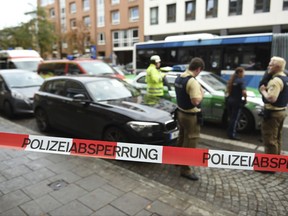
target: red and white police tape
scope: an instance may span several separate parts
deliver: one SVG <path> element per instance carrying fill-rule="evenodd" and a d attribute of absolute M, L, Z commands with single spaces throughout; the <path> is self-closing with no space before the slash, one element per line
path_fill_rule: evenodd
<path fill-rule="evenodd" d="M 4 147 L 28 151 L 59 154 L 68 155 L 72 155 L 110 159 L 144 162 L 154 163 L 171 164 L 220 168 L 247 170 L 276 171 L 277 172 L 288 172 L 288 156 L 284 155 L 276 155 L 255 153 L 215 150 L 192 148 L 185 148 L 166 146 L 126 143 L 79 139 L 44 136 L 23 134 L 17 134 L 0 132 L 0 147 Z"/>

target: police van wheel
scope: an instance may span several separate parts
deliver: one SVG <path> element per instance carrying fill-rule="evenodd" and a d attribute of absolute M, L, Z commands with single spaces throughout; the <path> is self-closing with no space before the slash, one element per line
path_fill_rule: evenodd
<path fill-rule="evenodd" d="M 122 130 L 116 127 L 111 127 L 107 129 L 106 129 L 103 136 L 103 139 L 107 141 L 112 141 L 123 142 L 127 141 L 127 137 Z"/>
<path fill-rule="evenodd" d="M 50 130 L 51 128 L 50 123 L 49 125 L 48 117 L 46 113 L 43 109 L 38 108 L 35 112 L 35 116 L 37 125 L 40 131 L 42 132 L 46 132 Z"/>

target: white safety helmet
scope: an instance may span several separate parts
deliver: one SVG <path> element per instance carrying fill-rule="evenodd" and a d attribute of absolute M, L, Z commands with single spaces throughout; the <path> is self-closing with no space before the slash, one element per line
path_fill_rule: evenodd
<path fill-rule="evenodd" d="M 157 63 L 161 62 L 161 60 L 159 56 L 158 55 L 154 55 L 150 57 L 150 61 L 155 61 L 153 62 Z"/>

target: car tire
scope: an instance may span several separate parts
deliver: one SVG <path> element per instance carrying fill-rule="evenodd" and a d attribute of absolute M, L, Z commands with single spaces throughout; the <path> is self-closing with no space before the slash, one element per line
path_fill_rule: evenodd
<path fill-rule="evenodd" d="M 35 111 L 35 115 L 34 113 L 36 120 L 36 121 L 38 128 L 41 132 L 46 132 L 50 130 L 51 128 L 48 118 L 46 111 L 40 108 L 39 108 Z"/>
<path fill-rule="evenodd" d="M 110 128 L 106 129 L 103 135 L 103 139 L 107 141 L 112 141 L 123 142 L 127 141 L 127 137 L 124 132 L 120 129 L 116 127 L 108 127 Z"/>
<path fill-rule="evenodd" d="M 254 124 L 254 120 L 252 114 L 246 109 L 242 109 L 237 126 L 237 131 L 240 132 L 245 132 L 252 131 L 253 129 Z"/>
<path fill-rule="evenodd" d="M 15 116 L 13 108 L 10 102 L 9 101 L 5 101 L 3 107 L 3 109 L 5 116 L 9 118 L 10 119 L 14 117 Z"/>

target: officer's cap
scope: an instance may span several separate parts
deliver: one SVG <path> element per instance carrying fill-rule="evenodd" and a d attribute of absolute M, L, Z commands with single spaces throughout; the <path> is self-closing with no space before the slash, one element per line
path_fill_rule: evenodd
<path fill-rule="evenodd" d="M 153 55 L 152 57 L 151 55 L 150 61 L 155 61 L 155 63 L 161 62 L 161 60 L 159 56 L 157 55 Z"/>

